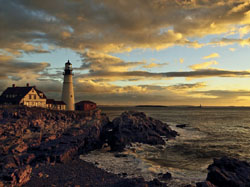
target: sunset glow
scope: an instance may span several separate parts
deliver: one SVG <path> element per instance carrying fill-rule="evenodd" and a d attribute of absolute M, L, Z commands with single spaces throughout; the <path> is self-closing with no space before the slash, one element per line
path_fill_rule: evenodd
<path fill-rule="evenodd" d="M 244 0 L 104 0 L 46 0 L 40 1 L 18 0 L 0 0 L 0 61 L 1 65 L 0 86 L 0 93 L 13 84 L 23 86 L 27 83 L 35 85 L 49 97 L 57 99 L 61 98 L 64 64 L 69 60 L 73 64 L 75 100 L 92 100 L 101 105 L 139 105 L 143 104 L 162 105 L 194 105 L 215 106 L 250 106 L 250 0 Z"/>

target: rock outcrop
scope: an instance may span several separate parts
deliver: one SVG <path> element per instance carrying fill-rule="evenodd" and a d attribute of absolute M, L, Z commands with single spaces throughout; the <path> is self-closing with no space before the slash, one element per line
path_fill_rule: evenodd
<path fill-rule="evenodd" d="M 208 169 L 209 171 L 205 182 L 197 183 L 197 187 L 203 186 L 207 186 L 214 187 L 212 186 L 223 187 L 245 187 L 250 186 L 250 164 L 244 161 L 240 161 L 233 158 L 223 157 L 220 159 L 214 159 L 214 160 L 213 164 L 209 165 Z"/>
<path fill-rule="evenodd" d="M 166 184 L 162 183 L 157 180 L 150 181 L 146 181 L 142 178 L 129 178 L 119 177 L 118 175 L 106 172 L 104 170 L 97 168 L 92 164 L 79 159 L 75 159 L 72 161 L 64 164 L 60 164 L 56 163 L 56 164 L 52 166 L 46 165 L 40 167 L 33 170 L 32 176 L 30 181 L 23 186 L 26 187 L 32 187 L 57 186 L 84 187 L 88 186 L 93 187 L 153 187 L 166 187 Z"/>
<path fill-rule="evenodd" d="M 102 147 L 102 143 L 100 137 L 103 125 L 109 122 L 109 119 L 98 110 L 88 113 L 80 112 L 58 111 L 53 111 L 40 108 L 14 107 L 5 107 L 0 109 L 0 180 L 5 184 L 15 186 L 21 185 L 25 183 L 29 180 L 32 171 L 32 167 L 38 166 L 42 164 L 53 164 L 57 162 L 65 162 L 73 158 L 73 156 Z"/>
<path fill-rule="evenodd" d="M 2 106 L 0 109 L 0 184 L 12 186 L 20 186 L 29 181 L 33 169 L 41 166 L 50 165 L 54 165 L 58 163 L 65 163 L 80 154 L 88 152 L 92 150 L 97 149 L 108 143 L 112 150 L 121 150 L 132 142 L 140 142 L 154 145 L 166 143 L 163 138 L 173 138 L 178 134 L 169 128 L 168 125 L 145 115 L 144 113 L 136 112 L 125 112 L 119 117 L 110 122 L 108 117 L 99 110 L 89 112 L 71 111 L 55 111 L 42 108 L 30 108 L 18 106 Z M 151 182 L 153 186 L 160 183 L 156 180 Z"/>
<path fill-rule="evenodd" d="M 124 149 L 126 145 L 128 145 L 133 142 L 137 142 L 154 145 L 161 144 L 165 144 L 163 137 L 168 138 L 173 138 L 178 135 L 176 131 L 171 130 L 167 124 L 160 121 L 147 116 L 141 112 L 136 112 L 128 111 L 130 112 L 125 112 L 111 122 L 106 124 L 103 128 L 102 135 L 102 139 L 107 141 L 110 146 L 112 151 L 120 151 Z"/>

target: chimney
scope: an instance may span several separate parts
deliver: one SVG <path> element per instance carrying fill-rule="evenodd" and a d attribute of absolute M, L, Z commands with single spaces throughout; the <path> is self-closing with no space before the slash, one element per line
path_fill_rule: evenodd
<path fill-rule="evenodd" d="M 12 84 L 13 89 L 15 86 L 15 84 Z"/>
<path fill-rule="evenodd" d="M 27 83 L 26 86 L 29 87 L 29 83 Z"/>

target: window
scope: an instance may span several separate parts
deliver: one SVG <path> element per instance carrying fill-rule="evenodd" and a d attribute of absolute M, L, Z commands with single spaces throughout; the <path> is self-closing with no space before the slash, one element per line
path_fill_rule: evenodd
<path fill-rule="evenodd" d="M 32 95 L 30 93 L 29 95 L 29 99 L 32 99 Z"/>
<path fill-rule="evenodd" d="M 34 95 L 34 99 L 36 99 L 36 95 Z"/>

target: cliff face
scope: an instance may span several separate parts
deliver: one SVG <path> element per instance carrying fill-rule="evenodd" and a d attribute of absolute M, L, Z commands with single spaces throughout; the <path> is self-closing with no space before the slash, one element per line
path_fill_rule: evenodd
<path fill-rule="evenodd" d="M 101 147 L 100 135 L 103 126 L 110 121 L 106 116 L 101 114 L 100 110 L 96 110 L 90 113 L 78 112 L 57 111 L 53 111 L 40 108 L 12 107 L 0 108 L 0 181 L 14 185 L 21 185 L 28 181 L 33 166 L 38 166 L 44 163 L 48 163 L 52 164 L 56 162 L 64 162 L 70 159 L 75 155 Z"/>

